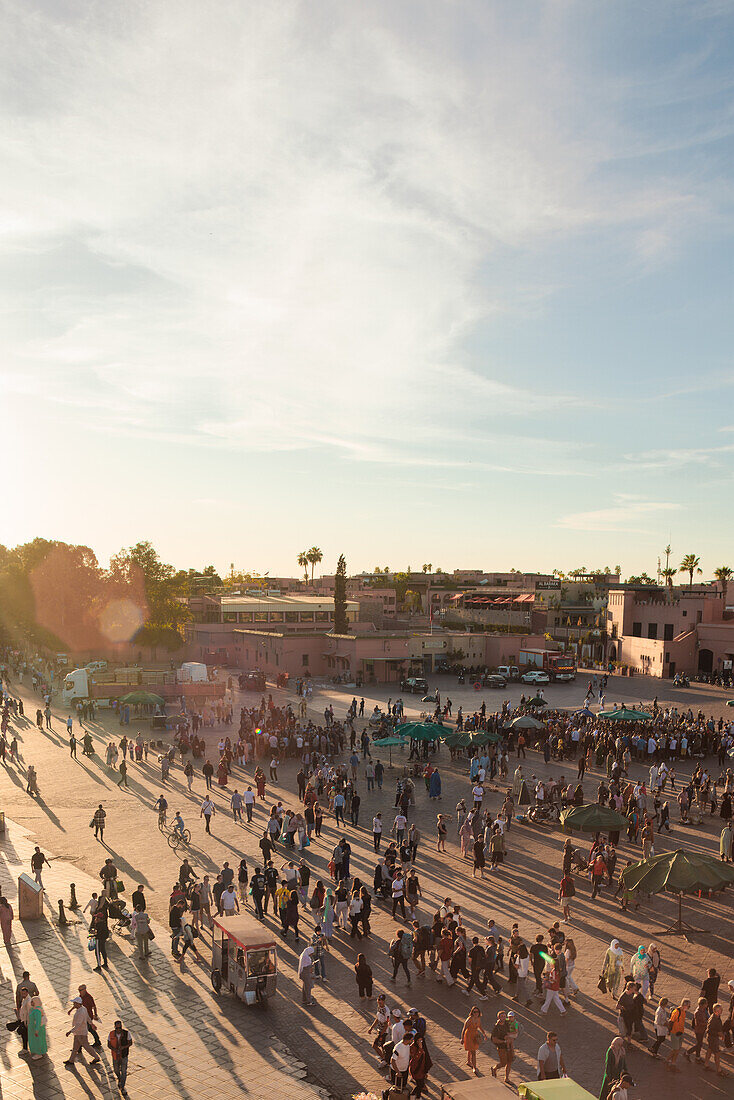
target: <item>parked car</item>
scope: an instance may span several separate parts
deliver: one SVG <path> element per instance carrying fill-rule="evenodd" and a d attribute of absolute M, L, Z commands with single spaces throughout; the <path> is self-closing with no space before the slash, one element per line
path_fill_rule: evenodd
<path fill-rule="evenodd" d="M 426 679 L 422 677 L 411 677 L 401 680 L 400 691 L 424 695 L 428 694 L 428 684 Z"/>
<path fill-rule="evenodd" d="M 550 678 L 547 672 L 540 670 L 531 670 L 524 673 L 521 677 L 522 682 L 528 684 L 545 684 L 550 682 Z"/>
<path fill-rule="evenodd" d="M 520 672 L 518 667 L 513 665 L 514 666 L 499 666 L 497 670 L 497 674 L 504 677 L 507 680 L 518 680 L 520 677 Z"/>
<path fill-rule="evenodd" d="M 107 660 L 98 660 L 90 662 L 85 668 L 91 673 L 105 671 L 108 666 Z"/>
<path fill-rule="evenodd" d="M 493 688 L 502 689 L 507 686 L 507 680 L 504 675 L 496 674 L 490 674 L 484 678 L 483 682 L 486 687 Z"/>

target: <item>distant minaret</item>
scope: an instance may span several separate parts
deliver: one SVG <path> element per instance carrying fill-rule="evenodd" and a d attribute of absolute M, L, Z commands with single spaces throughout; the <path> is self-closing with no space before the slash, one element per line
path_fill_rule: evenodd
<path fill-rule="evenodd" d="M 658 556 L 657 567 L 657 583 L 660 584 L 661 578 L 661 560 Z"/>

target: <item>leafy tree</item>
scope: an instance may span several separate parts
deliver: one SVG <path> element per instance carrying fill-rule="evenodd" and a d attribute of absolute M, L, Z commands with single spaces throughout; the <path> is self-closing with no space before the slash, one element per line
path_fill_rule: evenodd
<path fill-rule="evenodd" d="M 304 569 L 304 579 L 307 584 L 308 582 L 308 572 L 309 560 L 307 551 L 304 551 L 298 554 L 298 563 L 300 567 Z"/>
<path fill-rule="evenodd" d="M 147 617 L 142 629 L 135 638 L 137 642 L 150 645 L 163 644 L 171 647 L 183 642 L 183 625 L 190 616 L 189 610 L 177 592 L 176 573 L 172 565 L 162 562 L 156 550 L 149 541 L 142 541 L 129 548 L 122 550 L 111 559 L 109 575 L 112 582 L 133 585 L 141 578 L 147 604 Z"/>
<path fill-rule="evenodd" d="M 694 572 L 702 575 L 702 570 L 700 567 L 700 559 L 694 553 L 689 553 L 683 557 L 678 572 L 687 572 L 689 575 L 689 587 L 692 587 Z"/>
<path fill-rule="evenodd" d="M 728 588 L 729 583 L 734 575 L 732 568 L 724 565 L 717 567 L 714 571 L 714 575 L 721 586 L 723 595 L 724 608 L 726 608 Z"/>
<path fill-rule="evenodd" d="M 645 572 L 640 575 L 634 575 L 629 577 L 626 582 L 628 584 L 636 584 L 657 586 L 657 582 Z"/>
<path fill-rule="evenodd" d="M 347 616 L 346 581 L 346 563 L 343 553 L 338 560 L 335 577 L 334 592 L 334 634 L 346 634 L 350 631 Z"/>
<path fill-rule="evenodd" d="M 313 584 L 315 564 L 320 563 L 323 558 L 323 554 L 319 547 L 311 547 L 305 554 L 307 561 L 311 566 L 311 583 Z"/>

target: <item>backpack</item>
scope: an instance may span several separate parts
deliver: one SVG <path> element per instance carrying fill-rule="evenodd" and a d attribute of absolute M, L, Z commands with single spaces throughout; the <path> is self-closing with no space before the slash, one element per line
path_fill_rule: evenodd
<path fill-rule="evenodd" d="M 412 954 L 413 944 L 413 939 L 412 934 L 408 932 L 404 932 L 400 942 L 400 948 L 401 954 L 404 959 L 410 958 Z"/>

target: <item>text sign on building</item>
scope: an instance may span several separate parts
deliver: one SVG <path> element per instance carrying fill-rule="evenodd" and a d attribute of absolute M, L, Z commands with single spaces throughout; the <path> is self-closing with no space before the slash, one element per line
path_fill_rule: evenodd
<path fill-rule="evenodd" d="M 544 591 L 551 590 L 561 590 L 561 583 L 560 579 L 554 579 L 556 580 L 540 581 L 536 582 L 536 590 L 540 590 Z"/>

